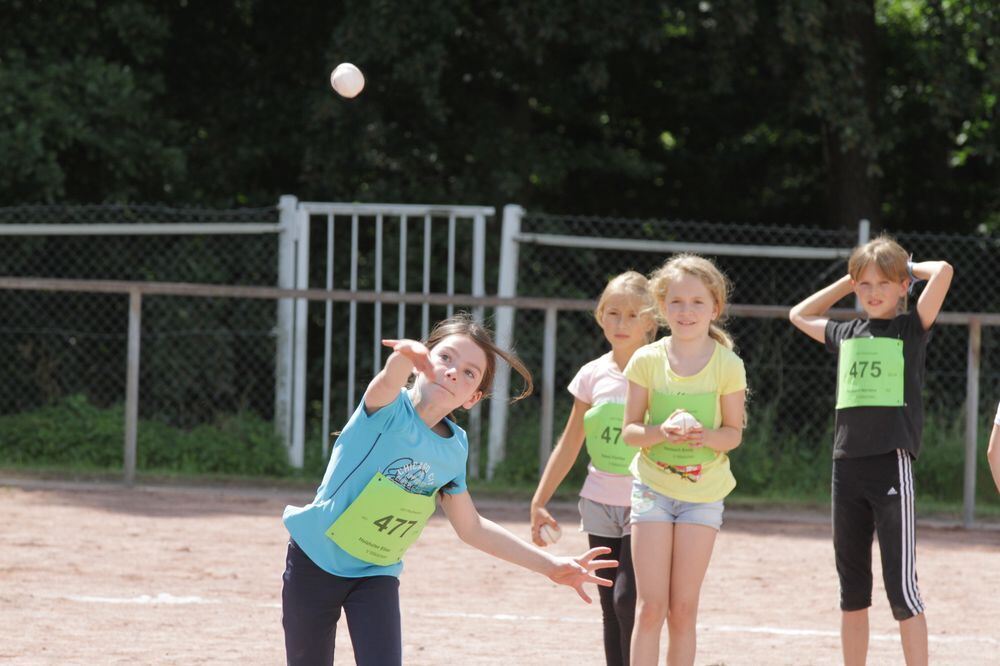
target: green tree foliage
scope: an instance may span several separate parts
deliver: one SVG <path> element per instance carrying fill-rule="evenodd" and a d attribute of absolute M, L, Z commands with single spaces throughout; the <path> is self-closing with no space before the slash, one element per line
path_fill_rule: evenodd
<path fill-rule="evenodd" d="M 282 191 L 312 199 L 507 202 L 558 212 L 850 225 L 862 214 L 894 228 L 971 228 L 1000 223 L 997 110 L 999 13 L 992 0 L 684 0 L 669 3 L 515 2 L 475 3 L 435 0 L 417 7 L 395 0 L 360 2 L 237 0 L 227 3 L 123 0 L 37 3 L 7 0 L 0 35 L 0 196 L 3 202 L 160 200 L 218 205 L 273 203 Z M 368 88 L 355 101 L 336 98 L 327 85 L 329 70 L 341 60 L 356 62 L 368 76 Z"/>

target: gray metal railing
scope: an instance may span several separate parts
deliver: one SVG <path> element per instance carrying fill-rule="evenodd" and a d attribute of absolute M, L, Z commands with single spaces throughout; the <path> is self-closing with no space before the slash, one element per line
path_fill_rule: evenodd
<path fill-rule="evenodd" d="M 540 432 L 538 449 L 540 466 L 544 464 L 552 450 L 554 427 L 556 332 L 559 312 L 590 312 L 596 304 L 589 300 L 529 297 L 494 297 L 424 293 L 412 294 L 393 292 L 279 288 L 200 284 L 0 277 L 0 290 L 15 290 L 112 294 L 129 295 L 129 304 L 124 456 L 124 482 L 131 486 L 134 482 L 135 474 L 142 303 L 145 296 L 268 299 L 300 299 L 310 301 L 358 303 L 378 303 L 485 308 L 512 308 L 544 312 Z M 979 385 L 982 327 L 1000 327 L 1000 314 L 986 313 L 944 312 L 938 316 L 937 324 L 967 327 L 966 384 L 967 388 L 963 496 L 963 523 L 970 527 L 974 521 L 977 428 L 979 419 Z M 733 304 L 728 310 L 731 317 L 782 319 L 787 318 L 788 308 L 783 306 L 745 305 Z M 856 311 L 838 308 L 830 313 L 835 318 L 856 317 Z"/>

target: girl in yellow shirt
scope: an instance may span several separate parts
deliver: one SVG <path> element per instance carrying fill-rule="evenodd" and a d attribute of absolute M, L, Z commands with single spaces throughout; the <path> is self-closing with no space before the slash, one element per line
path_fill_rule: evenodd
<path fill-rule="evenodd" d="M 623 432 L 624 442 L 641 450 L 631 466 L 634 476 L 631 513 L 632 550 L 638 599 L 631 647 L 632 665 L 658 664 L 659 638 L 664 621 L 668 622 L 669 640 L 667 660 L 671 664 L 693 664 L 696 651 L 696 623 L 700 590 L 722 520 L 723 500 L 735 486 L 727 453 L 740 445 L 745 418 L 746 379 L 743 363 L 733 350 L 733 341 L 720 325 L 730 291 L 728 280 L 711 261 L 689 253 L 673 257 L 651 276 L 650 287 L 660 315 L 671 334 L 636 351 L 624 372 L 628 381 Z"/>

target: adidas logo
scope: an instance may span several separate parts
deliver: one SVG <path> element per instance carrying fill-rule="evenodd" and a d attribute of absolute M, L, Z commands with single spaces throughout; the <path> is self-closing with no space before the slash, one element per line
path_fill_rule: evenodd
<path fill-rule="evenodd" d="M 887 494 L 887 496 L 899 495 L 894 487 L 893 487 L 891 487 Z"/>

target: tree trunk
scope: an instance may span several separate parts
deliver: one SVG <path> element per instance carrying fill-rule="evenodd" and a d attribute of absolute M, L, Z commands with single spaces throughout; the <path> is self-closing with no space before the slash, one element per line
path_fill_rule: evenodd
<path fill-rule="evenodd" d="M 878 148 L 875 144 L 876 112 L 878 101 L 878 59 L 874 7 L 873 0 L 833 0 L 830 7 L 837 41 L 845 46 L 852 45 L 860 55 L 861 60 L 851 73 L 854 85 L 844 85 L 845 91 L 850 91 L 863 102 L 863 109 L 853 123 L 860 137 L 846 145 L 840 129 L 826 120 L 823 127 L 824 145 L 828 171 L 828 188 L 830 221 L 833 226 L 855 229 L 859 219 L 871 220 L 873 230 L 880 227 L 879 183 L 871 168 L 877 165 Z"/>

